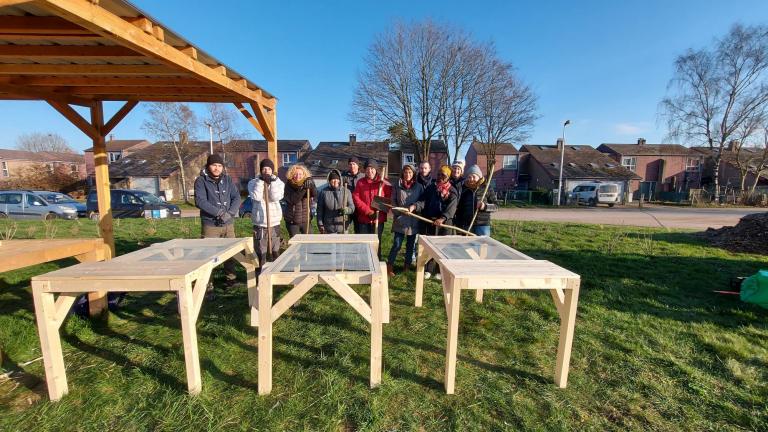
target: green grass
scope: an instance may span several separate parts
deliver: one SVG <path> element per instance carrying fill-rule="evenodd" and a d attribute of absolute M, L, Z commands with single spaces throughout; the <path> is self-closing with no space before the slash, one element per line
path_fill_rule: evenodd
<path fill-rule="evenodd" d="M 443 377 L 446 322 L 439 285 L 426 281 L 424 308 L 413 307 L 413 272 L 390 280 L 392 322 L 384 327 L 384 370 L 381 388 L 368 388 L 370 338 L 367 323 L 329 289 L 318 286 L 274 325 L 274 384 L 271 396 L 257 395 L 257 332 L 249 326 L 246 290 L 243 284 L 205 304 L 197 324 L 204 391 L 198 397 L 187 396 L 180 330 L 174 298 L 169 294 L 132 295 L 121 309 L 104 320 L 68 319 L 61 330 L 70 391 L 58 404 L 47 400 L 42 361 L 23 367 L 20 377 L 0 383 L 0 430 L 376 430 L 768 430 L 768 311 L 710 291 L 728 288 L 728 279 L 768 267 L 768 257 L 731 253 L 705 245 L 689 233 L 640 228 L 589 225 L 497 222 L 494 236 L 536 258 L 551 260 L 583 276 L 568 389 L 557 389 L 552 382 L 560 319 L 548 293 L 486 291 L 484 304 L 475 304 L 468 292 L 463 298 L 455 395 L 444 394 Z M 28 280 L 31 276 L 74 263 L 63 260 L 0 275 L 0 342 L 5 370 L 19 369 L 18 364 L 40 356 Z M 121 220 L 115 229 L 119 254 L 153 241 L 199 235 L 199 221 L 189 220 Z M 96 235 L 93 222 L 55 222 L 58 237 Z M 16 237 L 42 237 L 47 230 L 38 222 L 20 222 Z M 248 221 L 237 221 L 239 235 L 249 234 Z M 391 244 L 387 234 L 384 250 Z"/>

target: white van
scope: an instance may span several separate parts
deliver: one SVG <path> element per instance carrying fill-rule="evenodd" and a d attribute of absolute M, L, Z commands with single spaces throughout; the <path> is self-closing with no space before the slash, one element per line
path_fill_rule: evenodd
<path fill-rule="evenodd" d="M 582 183 L 574 188 L 570 196 L 573 203 L 577 204 L 585 204 L 591 206 L 595 206 L 598 204 L 607 204 L 610 208 L 621 201 L 619 184 L 611 183 L 594 182 L 592 183 Z"/>

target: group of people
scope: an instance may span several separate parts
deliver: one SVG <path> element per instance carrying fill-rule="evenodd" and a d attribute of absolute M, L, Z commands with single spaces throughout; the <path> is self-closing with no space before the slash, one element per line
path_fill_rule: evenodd
<path fill-rule="evenodd" d="M 476 164 L 464 171 L 464 161 L 458 160 L 451 166 L 442 165 L 433 179 L 430 162 L 421 162 L 417 168 L 409 164 L 403 166 L 397 181 L 392 184 L 382 173 L 376 160 L 370 159 L 363 164 L 355 157 L 350 157 L 346 172 L 333 169 L 327 174 L 327 186 L 318 191 L 308 169 L 300 164 L 294 164 L 287 170 L 285 183 L 277 175 L 274 163 L 266 158 L 259 163 L 259 175 L 248 183 L 248 192 L 253 204 L 251 213 L 255 250 L 259 263 L 274 260 L 279 254 L 281 243 L 281 222 L 284 221 L 290 237 L 300 233 L 312 233 L 311 223 L 315 212 L 318 232 L 322 234 L 344 234 L 353 229 L 356 234 L 376 234 L 380 241 L 389 212 L 382 209 L 382 205 L 393 208 L 393 242 L 387 258 L 388 275 L 393 276 L 395 259 L 405 242 L 404 271 L 409 270 L 415 261 L 416 235 L 448 235 L 454 233 L 453 226 L 480 235 L 490 235 L 491 213 L 497 210 L 495 194 Z M 195 184 L 195 200 L 201 216 L 203 237 L 235 237 L 233 221 L 239 211 L 240 197 L 238 188 L 225 172 L 222 157 L 212 153 Z M 235 282 L 234 267 L 225 266 L 227 282 Z M 426 277 L 436 273 L 434 263 L 429 264 Z M 381 240 L 378 253 L 381 258 Z"/>

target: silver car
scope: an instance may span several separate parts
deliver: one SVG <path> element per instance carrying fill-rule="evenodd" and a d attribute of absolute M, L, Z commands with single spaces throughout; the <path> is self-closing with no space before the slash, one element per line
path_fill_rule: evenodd
<path fill-rule="evenodd" d="M 77 209 L 71 205 L 50 203 L 37 194 L 30 191 L 18 190 L 10 190 L 8 191 L 0 191 L 0 218 L 29 219 L 34 219 L 49 220 L 58 218 L 71 220 L 77 218 Z"/>

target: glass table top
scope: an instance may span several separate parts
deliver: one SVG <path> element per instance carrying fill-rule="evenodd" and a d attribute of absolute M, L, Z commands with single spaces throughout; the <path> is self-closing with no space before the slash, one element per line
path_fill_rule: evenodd
<path fill-rule="evenodd" d="M 370 244 L 357 243 L 301 243 L 290 246 L 276 262 L 277 266 L 274 271 L 279 272 L 293 272 L 352 271 L 370 271 L 374 270 Z"/>
<path fill-rule="evenodd" d="M 500 260 L 526 260 L 531 258 L 524 254 L 490 237 L 440 236 L 442 237 L 427 237 L 428 241 L 436 247 L 438 251 L 448 259 Z"/>

